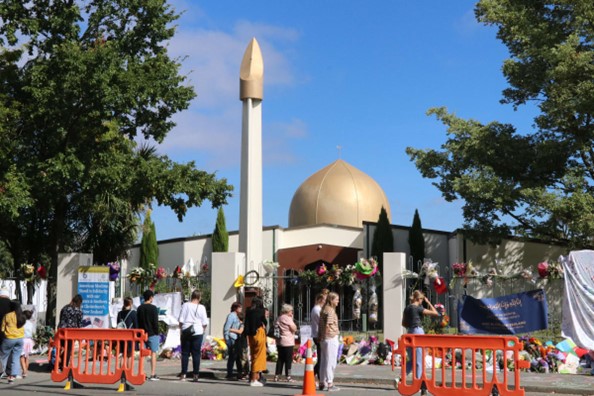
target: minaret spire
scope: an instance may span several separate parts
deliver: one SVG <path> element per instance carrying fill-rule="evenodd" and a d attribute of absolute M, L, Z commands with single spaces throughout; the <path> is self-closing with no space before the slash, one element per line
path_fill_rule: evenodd
<path fill-rule="evenodd" d="M 262 54 L 257 40 L 253 38 L 246 48 L 240 68 L 240 99 L 243 103 L 242 110 L 242 131 L 240 205 L 239 238 L 239 252 L 245 253 L 246 263 L 246 271 L 257 269 L 262 260 L 262 109 L 264 68 Z"/>

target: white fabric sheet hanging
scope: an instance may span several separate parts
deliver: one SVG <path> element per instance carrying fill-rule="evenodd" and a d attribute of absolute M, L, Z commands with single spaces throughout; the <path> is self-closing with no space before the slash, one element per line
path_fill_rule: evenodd
<path fill-rule="evenodd" d="M 563 265 L 565 285 L 564 290 L 562 332 L 562 336 L 571 339 L 580 347 L 590 349 L 594 349 L 594 250 L 582 250 L 580 251 L 572 251 L 567 258 L 561 260 Z"/>

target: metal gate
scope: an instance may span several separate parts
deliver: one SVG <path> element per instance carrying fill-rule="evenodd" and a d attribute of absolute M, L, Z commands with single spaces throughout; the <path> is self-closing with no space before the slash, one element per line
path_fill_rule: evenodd
<path fill-rule="evenodd" d="M 299 272 L 295 270 L 287 270 L 281 275 L 266 275 L 260 278 L 255 286 L 261 288 L 265 307 L 269 308 L 273 319 L 277 318 L 280 313 L 282 305 L 286 303 L 292 305 L 294 310 L 294 320 L 298 326 L 309 325 L 311 321 L 310 313 L 315 303 L 316 295 L 325 289 L 338 293 L 340 301 L 337 311 L 341 332 L 354 332 L 377 333 L 382 332 L 382 312 L 383 300 L 381 292 L 376 292 L 379 304 L 377 311 L 377 320 L 372 323 L 368 320 L 369 316 L 368 300 L 371 293 L 367 282 L 357 284 L 361 286 L 362 302 L 359 318 L 353 313 L 353 298 L 355 291 L 352 286 L 327 285 L 319 283 L 305 283 L 299 277 Z M 377 286 L 378 291 L 381 290 L 381 286 Z"/>

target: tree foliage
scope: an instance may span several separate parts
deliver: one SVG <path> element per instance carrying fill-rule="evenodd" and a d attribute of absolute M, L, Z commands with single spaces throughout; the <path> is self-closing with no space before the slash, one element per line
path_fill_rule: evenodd
<path fill-rule="evenodd" d="M 413 265 L 412 270 L 417 273 L 421 272 L 420 271 L 420 262 L 422 265 L 425 254 L 425 243 L 421 221 L 418 211 L 419 210 L 415 210 L 412 225 L 409 231 L 408 241 L 410 249 L 410 253 L 413 261 Z"/>
<path fill-rule="evenodd" d="M 498 28 L 497 37 L 509 48 L 510 58 L 503 63 L 503 73 L 510 86 L 503 91 L 502 103 L 511 104 L 517 109 L 528 103 L 535 103 L 539 110 L 532 131 L 517 131 L 514 126 L 494 121 L 487 124 L 459 118 L 444 108 L 430 109 L 429 114 L 436 116 L 447 128 L 448 139 L 440 150 L 422 150 L 408 147 L 407 152 L 424 177 L 436 179 L 435 183 L 447 201 L 462 199 L 466 234 L 475 240 L 495 242 L 502 236 L 511 234 L 541 238 L 553 242 L 567 242 L 574 247 L 593 247 L 594 223 L 594 3 L 588 0 L 577 0 L 560 2 L 521 0 L 484 0 L 478 2 L 475 11 L 478 21 Z"/>
<path fill-rule="evenodd" d="M 394 252 L 394 244 L 392 230 L 385 208 L 382 206 L 375 231 L 373 236 L 372 245 L 372 256 L 376 257 L 381 270 L 383 267 L 383 252 Z"/>
<path fill-rule="evenodd" d="M 223 208 L 219 207 L 217 215 L 216 225 L 214 231 L 212 235 L 212 246 L 213 252 L 227 252 L 228 250 L 229 236 L 226 227 L 225 217 Z"/>
<path fill-rule="evenodd" d="M 139 142 L 146 141 L 161 143 L 174 125 L 170 117 L 188 106 L 195 94 L 179 71 L 181 63 L 167 54 L 167 44 L 174 34 L 174 23 L 178 16 L 165 0 L 93 0 L 89 1 L 3 0 L 0 4 L 0 123 L 0 228 L 0 240 L 6 241 L 17 265 L 25 261 L 34 261 L 45 254 L 52 258 L 49 276 L 56 279 L 58 252 L 93 252 L 96 261 L 103 262 L 118 257 L 135 241 L 139 215 L 147 203 L 170 206 L 181 222 L 189 208 L 209 200 L 215 208 L 225 202 L 232 188 L 225 180 L 197 169 L 194 163 L 176 163 Z M 55 302 L 50 286 L 48 302 Z"/>
<path fill-rule="evenodd" d="M 142 236 L 140 248 L 139 266 L 145 269 L 149 269 L 149 263 L 158 266 L 159 249 L 158 248 L 155 225 L 150 216 L 151 212 L 152 211 L 148 210 L 145 217 L 142 229 Z"/>

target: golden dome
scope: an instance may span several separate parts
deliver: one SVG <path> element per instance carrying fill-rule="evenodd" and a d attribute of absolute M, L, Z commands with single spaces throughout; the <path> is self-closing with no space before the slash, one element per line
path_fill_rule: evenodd
<path fill-rule="evenodd" d="M 289 227 L 320 224 L 334 224 L 361 228 L 363 221 L 377 222 L 382 206 L 387 210 L 388 219 L 392 219 L 389 202 L 383 190 L 376 181 L 366 174 L 342 160 L 339 159 L 309 177 L 297 190 L 292 199 L 289 215 Z"/>

